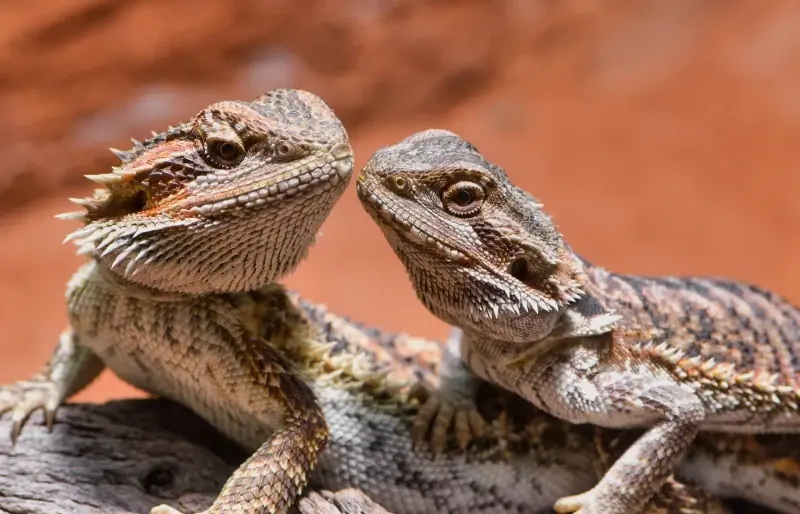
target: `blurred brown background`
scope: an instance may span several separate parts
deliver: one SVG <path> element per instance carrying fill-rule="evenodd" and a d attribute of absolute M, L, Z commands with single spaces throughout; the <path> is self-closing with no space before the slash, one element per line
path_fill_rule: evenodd
<path fill-rule="evenodd" d="M 86 195 L 92 188 L 81 174 L 102 172 L 115 162 L 106 146 L 129 148 L 128 137 L 141 138 L 191 116 L 212 100 L 251 99 L 274 87 L 301 87 L 321 95 L 348 125 L 360 168 L 373 150 L 427 127 L 449 128 L 464 136 L 546 204 L 571 242 L 585 257 L 620 271 L 654 274 L 718 274 L 756 282 L 800 301 L 800 1 L 679 0 L 668 1 L 484 0 L 452 2 L 429 0 L 288 1 L 176 0 L 83 0 L 27 2 L 0 0 L 0 309 L 0 383 L 26 377 L 44 364 L 66 319 L 63 296 L 66 281 L 81 260 L 61 240 L 76 225 L 52 219 L 54 214 L 71 209 L 65 197 Z M 334 211 L 308 261 L 287 281 L 290 286 L 346 315 L 388 329 L 442 338 L 448 331 L 419 305 L 388 245 L 360 208 L 352 187 Z M 96 400 L 140 394 L 106 374 L 79 398 Z"/>

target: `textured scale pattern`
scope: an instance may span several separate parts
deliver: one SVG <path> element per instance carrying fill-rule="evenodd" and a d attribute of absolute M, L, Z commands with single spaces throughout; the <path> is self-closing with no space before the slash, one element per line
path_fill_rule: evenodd
<path fill-rule="evenodd" d="M 606 452 L 617 455 L 629 445 L 634 434 L 600 430 L 601 440 L 588 428 L 562 422 L 485 383 L 478 392 L 478 404 L 489 422 L 488 436 L 475 440 L 465 452 L 456 451 L 456 442 L 451 439 L 444 454 L 437 455 L 424 448 L 413 449 L 412 426 L 419 407 L 397 386 L 418 376 L 418 366 L 406 366 L 402 355 L 387 361 L 385 354 L 409 343 L 407 335 L 380 336 L 370 330 L 288 293 L 293 305 L 301 311 L 309 330 L 311 348 L 292 354 L 312 383 L 329 425 L 331 438 L 312 477 L 312 485 L 334 490 L 344 487 L 358 487 L 387 509 L 398 514 L 452 513 L 548 513 L 555 498 L 587 488 L 609 464 L 599 456 Z M 740 435 L 723 438 L 700 438 L 680 470 L 696 477 L 698 487 L 689 487 L 671 480 L 645 512 L 649 514 L 691 514 L 723 512 L 720 504 L 703 493 L 720 491 L 730 497 L 745 497 L 770 505 L 780 512 L 793 512 L 800 498 L 795 482 L 798 473 L 783 474 L 800 456 L 783 450 L 798 442 L 798 438 L 757 441 Z M 438 363 L 442 357 L 431 348 L 418 365 L 427 368 L 429 357 Z M 328 350 L 322 353 L 312 348 L 320 345 Z M 774 455 L 781 455 L 782 463 L 775 464 Z M 391 365 L 392 373 L 386 376 L 386 364 Z M 415 348 L 427 342 L 417 340 Z M 277 287 L 272 294 L 278 299 Z"/>
<path fill-rule="evenodd" d="M 536 199 L 512 184 L 502 169 L 486 160 L 475 147 L 449 131 L 427 130 L 377 152 L 366 164 L 357 183 L 359 197 L 404 265 L 418 296 L 434 315 L 464 330 L 455 352 L 462 362 L 442 366 L 440 388 L 420 413 L 420 424 L 431 425 L 430 440 L 436 450 L 451 425 L 464 446 L 471 434 L 460 421 L 474 408 L 469 398 L 477 378 L 499 385 L 565 421 L 611 428 L 649 428 L 622 454 L 594 488 L 584 493 L 559 500 L 554 507 L 559 512 L 619 514 L 641 510 L 677 468 L 698 432 L 759 433 L 800 433 L 799 392 L 797 388 L 800 310 L 775 294 L 750 285 L 713 278 L 649 278 L 619 275 L 592 265 L 574 253 Z"/>
<path fill-rule="evenodd" d="M 749 381 L 796 389 L 800 376 L 800 310 L 775 293 L 749 284 L 714 278 L 681 277 L 653 278 L 614 274 L 597 267 L 586 265 L 592 295 L 602 300 L 604 305 L 623 316 L 623 324 L 645 331 L 654 331 L 658 339 L 669 340 L 670 345 L 680 350 L 684 357 L 706 363 L 711 359 L 723 365 L 732 364 L 741 374 L 748 373 Z"/>

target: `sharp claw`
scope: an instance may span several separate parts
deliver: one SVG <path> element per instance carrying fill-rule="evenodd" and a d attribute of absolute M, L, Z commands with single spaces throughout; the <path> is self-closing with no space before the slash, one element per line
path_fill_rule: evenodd
<path fill-rule="evenodd" d="M 468 419 L 469 413 L 465 411 L 460 411 L 456 413 L 455 420 L 455 436 L 460 450 L 465 451 L 469 445 L 473 437 L 473 436 Z"/>
<path fill-rule="evenodd" d="M 435 418 L 431 433 L 431 443 L 435 453 L 442 453 L 445 445 L 447 432 L 454 420 L 455 413 L 453 405 L 446 402 L 440 405 L 441 407 Z"/>
<path fill-rule="evenodd" d="M 475 410 L 470 410 L 468 418 L 470 427 L 475 437 L 481 437 L 486 434 L 487 428 L 486 423 L 481 415 Z"/>
<path fill-rule="evenodd" d="M 11 424 L 10 439 L 12 446 L 15 446 L 19 435 L 21 430 L 21 422 L 18 420 L 13 420 Z"/>
<path fill-rule="evenodd" d="M 587 511 L 583 508 L 588 501 L 587 493 L 566 497 L 560 499 L 554 504 L 553 509 L 560 514 L 579 514 Z"/>
<path fill-rule="evenodd" d="M 43 378 L 36 377 L 27 381 L 22 381 L 6 386 L 0 387 L 0 415 L 10 411 L 10 432 L 9 437 L 12 445 L 16 444 L 23 428 L 33 412 L 40 409 L 44 411 L 45 419 L 48 431 L 52 431 L 55 421 L 55 415 L 59 402 L 59 397 L 55 384 Z"/>
<path fill-rule="evenodd" d="M 423 404 L 419 410 L 412 427 L 412 440 L 418 445 L 423 442 L 430 426 L 439 409 L 439 403 L 434 399 L 432 399 Z"/>
<path fill-rule="evenodd" d="M 52 432 L 54 426 L 55 420 L 55 409 L 45 409 L 45 413 L 46 425 L 48 432 Z"/>
<path fill-rule="evenodd" d="M 152 508 L 150 511 L 150 514 L 182 514 L 181 512 L 167 505 L 162 504 Z"/>

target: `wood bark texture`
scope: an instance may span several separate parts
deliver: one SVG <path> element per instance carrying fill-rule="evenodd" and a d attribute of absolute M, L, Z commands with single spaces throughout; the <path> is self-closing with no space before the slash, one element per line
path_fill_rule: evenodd
<path fill-rule="evenodd" d="M 247 457 L 246 453 L 184 407 L 165 400 L 148 399 L 116 401 L 103 404 L 74 404 L 59 408 L 53 432 L 48 433 L 41 412 L 34 413 L 14 447 L 9 442 L 10 423 L 7 415 L 0 418 L 0 514 L 147 514 L 153 506 L 166 502 L 187 512 L 198 512 L 209 506 L 231 472 Z M 359 490 L 347 489 L 337 492 L 313 491 L 300 501 L 297 512 L 304 514 L 389 514 Z"/>

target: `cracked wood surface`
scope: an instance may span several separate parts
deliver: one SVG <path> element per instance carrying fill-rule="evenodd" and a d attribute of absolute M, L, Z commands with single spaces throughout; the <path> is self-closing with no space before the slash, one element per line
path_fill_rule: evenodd
<path fill-rule="evenodd" d="M 146 513 L 155 505 L 166 502 L 193 511 L 199 511 L 211 504 L 220 488 L 235 467 L 247 457 L 246 453 L 185 408 L 164 399 L 114 401 L 104 404 L 74 404 L 60 407 L 52 434 L 48 433 L 41 412 L 34 413 L 15 446 L 0 442 L 0 514 L 111 514 Z M 388 514 L 358 490 L 348 489 L 335 493 L 314 491 L 300 502 L 298 511 L 304 514 Z M 10 431 L 8 417 L 0 420 L 0 435 Z"/>

